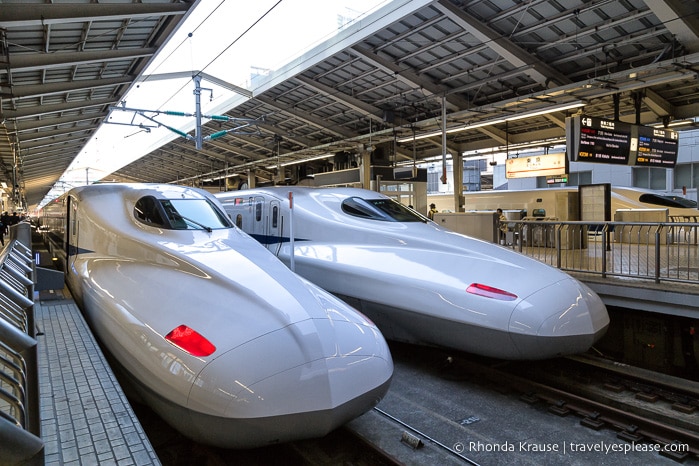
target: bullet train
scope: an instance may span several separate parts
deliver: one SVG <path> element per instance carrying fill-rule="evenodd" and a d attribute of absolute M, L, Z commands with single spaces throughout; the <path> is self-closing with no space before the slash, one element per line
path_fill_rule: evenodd
<path fill-rule="evenodd" d="M 534 360 L 587 351 L 605 332 L 610 318 L 601 299 L 585 285 L 563 272 L 505 248 L 449 231 L 412 210 L 377 192 L 351 188 L 327 188 L 273 187 L 215 194 L 235 223 L 264 245 L 299 274 L 356 307 L 373 320 L 387 339 L 445 347 L 492 357 L 513 360 Z"/>
<path fill-rule="evenodd" d="M 104 184 L 75 188 L 46 208 L 41 223 L 48 232 L 55 252 L 65 264 L 66 282 L 96 335 L 125 374 L 141 400 L 184 435 L 202 443 L 229 448 L 249 448 L 324 435 L 375 406 L 388 391 L 394 366 L 386 341 L 376 326 L 353 308 L 295 274 L 252 238 L 233 226 L 217 200 L 205 191 L 172 185 L 128 184 Z"/>

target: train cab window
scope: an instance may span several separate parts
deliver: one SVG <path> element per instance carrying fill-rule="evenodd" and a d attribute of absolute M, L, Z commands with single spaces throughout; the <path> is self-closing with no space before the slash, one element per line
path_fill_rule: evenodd
<path fill-rule="evenodd" d="M 207 230 L 227 228 L 231 228 L 232 225 L 227 216 L 206 199 L 166 199 L 160 201 L 164 209 L 168 214 L 168 219 L 173 218 L 172 223 L 174 229 L 202 229 Z"/>
<path fill-rule="evenodd" d="M 134 208 L 134 216 L 140 221 L 147 224 L 173 230 L 199 229 L 208 230 L 233 227 L 224 214 L 206 199 L 157 199 L 152 196 L 146 196 L 138 200 Z"/>
<path fill-rule="evenodd" d="M 391 199 L 365 199 L 357 197 L 351 197 L 346 199 L 342 203 L 342 210 L 349 215 L 369 219 L 383 221 L 406 222 L 425 222 L 428 220 L 416 212 Z"/>
<path fill-rule="evenodd" d="M 147 224 L 158 226 L 164 226 L 164 222 L 157 199 L 152 196 L 147 196 L 138 200 L 134 208 L 134 214 L 137 219 Z"/>

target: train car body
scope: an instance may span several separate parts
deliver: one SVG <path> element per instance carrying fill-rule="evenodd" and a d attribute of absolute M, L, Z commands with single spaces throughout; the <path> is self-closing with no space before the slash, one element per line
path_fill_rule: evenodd
<path fill-rule="evenodd" d="M 66 282 L 94 332 L 142 400 L 182 434 L 201 442 L 227 448 L 249 448 L 323 435 L 372 408 L 387 392 L 394 368 L 388 347 L 378 328 L 355 309 L 293 273 L 260 244 L 232 225 L 216 199 L 204 191 L 171 185 L 105 184 L 75 188 L 46 208 L 43 229 L 50 231 L 53 252 L 65 264 Z"/>
<path fill-rule="evenodd" d="M 522 211 L 525 216 L 533 216 L 538 212 L 541 216 L 557 218 L 561 220 L 577 220 L 577 218 L 569 218 L 569 195 L 578 193 L 578 187 L 566 187 L 523 190 L 493 190 L 464 192 L 464 209 L 468 211 L 473 210 L 490 210 L 494 211 L 498 208 L 508 211 Z M 612 186 L 610 192 L 610 220 L 614 220 L 614 215 L 618 210 L 627 209 L 668 209 L 668 216 L 683 216 L 694 217 L 699 215 L 696 201 L 672 195 L 661 194 L 653 191 L 630 187 L 620 187 Z M 439 211 L 452 210 L 454 205 L 453 195 L 447 196 L 429 196 L 427 201 L 436 203 Z"/>
<path fill-rule="evenodd" d="M 413 343 L 441 346 L 503 359 L 540 359 L 585 351 L 604 334 L 609 323 L 607 311 L 599 297 L 586 286 L 565 273 L 502 247 L 452 232 L 376 192 L 350 188 L 297 188 L 277 187 L 216 194 L 236 224 L 257 239 L 287 264 L 291 265 L 290 225 L 294 228 L 293 265 L 296 272 L 358 308 L 376 322 L 386 338 Z M 293 198 L 293 210 L 287 198 L 290 192 Z"/>

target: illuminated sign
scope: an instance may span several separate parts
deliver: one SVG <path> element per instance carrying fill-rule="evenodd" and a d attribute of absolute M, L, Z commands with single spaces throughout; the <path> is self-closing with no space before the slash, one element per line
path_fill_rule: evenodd
<path fill-rule="evenodd" d="M 584 116 L 577 116 L 570 119 L 572 122 L 571 133 L 567 133 L 568 144 L 572 142 L 574 147 L 569 152 L 572 161 L 587 162 L 596 162 L 628 165 L 631 143 L 631 125 L 625 123 Z M 566 124 L 568 131 L 568 120 Z"/>
<path fill-rule="evenodd" d="M 554 154 L 546 154 L 531 156 L 520 156 L 516 158 L 510 158 L 506 160 L 506 179 L 544 176 L 563 175 L 567 173 L 567 159 L 565 153 L 556 153 Z"/>
<path fill-rule="evenodd" d="M 556 176 L 548 176 L 546 180 L 547 184 L 551 184 L 566 183 L 568 182 L 568 176 L 569 175 L 565 174 L 564 175 Z"/>
<path fill-rule="evenodd" d="M 638 127 L 638 142 L 635 165 L 646 166 L 653 166 L 663 168 L 671 168 L 675 166 L 678 152 L 678 133 L 670 130 L 647 127 Z"/>
<path fill-rule="evenodd" d="M 585 116 L 576 116 L 566 119 L 567 151 L 572 161 L 585 162 L 592 162 L 638 166 L 653 166 L 663 168 L 673 168 L 676 162 L 679 144 L 678 134 L 674 131 L 643 126 Z"/>

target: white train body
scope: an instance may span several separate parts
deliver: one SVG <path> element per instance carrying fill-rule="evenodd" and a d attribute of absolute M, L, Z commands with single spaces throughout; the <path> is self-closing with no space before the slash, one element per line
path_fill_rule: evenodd
<path fill-rule="evenodd" d="M 289 192 L 293 195 L 294 268 L 296 272 L 358 308 L 376 322 L 386 338 L 414 343 L 442 346 L 493 357 L 509 359 L 540 359 L 585 351 L 604 334 L 609 323 L 607 311 L 599 297 L 586 286 L 563 272 L 505 248 L 449 231 L 376 192 L 349 188 L 298 188 L 276 187 L 217 194 L 227 212 L 238 225 L 266 246 L 287 264 L 291 264 Z"/>
<path fill-rule="evenodd" d="M 66 281 L 97 336 L 129 378 L 139 394 L 161 417 L 187 436 L 204 443 L 231 448 L 248 448 L 323 435 L 372 408 L 387 392 L 394 368 L 388 347 L 378 328 L 354 309 L 295 274 L 249 236 L 233 226 L 214 197 L 201 190 L 169 185 L 101 185 L 75 188 L 48 209 L 46 220 L 66 264 Z"/>

